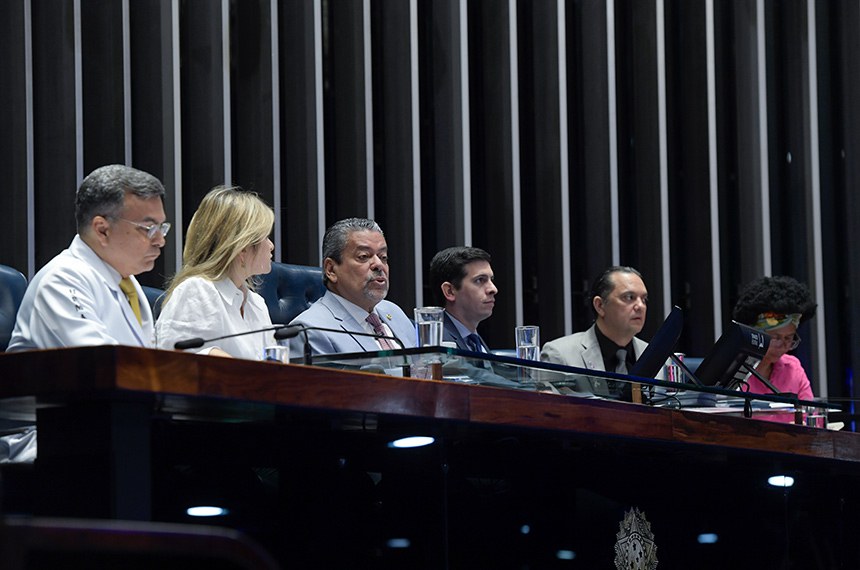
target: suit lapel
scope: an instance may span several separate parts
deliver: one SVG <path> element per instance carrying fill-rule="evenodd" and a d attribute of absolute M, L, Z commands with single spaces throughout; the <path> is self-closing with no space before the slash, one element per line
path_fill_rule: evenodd
<path fill-rule="evenodd" d="M 583 348 L 582 355 L 584 367 L 593 370 L 605 371 L 602 353 L 597 338 L 595 330 L 596 324 L 591 328 L 583 341 Z"/>
<path fill-rule="evenodd" d="M 366 332 L 364 327 L 357 321 L 335 297 L 333 293 L 327 292 L 320 300 L 331 313 L 333 317 L 338 323 L 341 329 L 348 333 L 357 332 Z M 344 352 L 355 352 L 360 350 L 367 351 L 373 351 L 380 350 L 375 340 L 369 337 L 354 335 L 338 335 L 343 336 Z M 351 338 L 358 346 L 354 349 L 346 348 L 349 343 L 346 338 Z"/>
<path fill-rule="evenodd" d="M 456 344 L 458 349 L 465 350 L 471 350 L 464 338 L 460 334 L 456 326 L 447 313 L 444 313 L 444 331 L 453 339 Z"/>

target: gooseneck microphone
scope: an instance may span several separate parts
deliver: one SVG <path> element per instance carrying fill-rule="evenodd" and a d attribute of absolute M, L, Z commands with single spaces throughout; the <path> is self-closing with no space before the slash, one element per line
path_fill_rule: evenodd
<path fill-rule="evenodd" d="M 303 332 L 304 336 L 304 356 L 303 363 L 307 365 L 311 364 L 313 357 L 308 337 L 308 331 L 317 331 L 340 334 L 347 334 L 351 336 L 360 336 L 373 338 L 378 340 L 383 339 L 396 342 L 403 350 L 406 347 L 398 337 L 358 331 L 350 331 L 343 329 L 337 329 L 299 325 L 289 325 L 284 327 L 280 327 L 275 333 L 275 340 L 282 340 L 294 337 Z"/>
<path fill-rule="evenodd" d="M 276 339 L 283 338 L 291 338 L 296 335 L 301 331 L 297 331 L 290 336 L 277 337 L 281 329 L 288 328 L 281 325 L 274 325 L 272 326 L 257 330 L 246 331 L 205 339 L 198 337 L 190 338 L 178 341 L 174 345 L 174 349 L 181 350 L 196 348 L 203 346 L 205 343 L 241 336 L 252 334 L 263 333 L 271 331 L 279 331 L 275 333 Z"/>

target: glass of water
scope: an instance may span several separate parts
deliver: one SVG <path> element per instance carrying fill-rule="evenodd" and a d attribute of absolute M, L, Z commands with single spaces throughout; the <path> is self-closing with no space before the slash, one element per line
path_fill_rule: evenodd
<path fill-rule="evenodd" d="M 442 342 L 443 332 L 443 323 L 444 309 L 440 307 L 421 307 L 414 310 L 416 333 L 416 343 L 418 347 L 433 346 L 440 346 Z"/>
<path fill-rule="evenodd" d="M 539 361 L 540 359 L 540 338 L 538 326 L 516 326 L 515 331 L 517 357 L 521 359 Z"/>
<path fill-rule="evenodd" d="M 268 346 L 264 348 L 264 360 L 285 363 L 289 363 L 290 354 L 289 353 L 289 346 Z"/>

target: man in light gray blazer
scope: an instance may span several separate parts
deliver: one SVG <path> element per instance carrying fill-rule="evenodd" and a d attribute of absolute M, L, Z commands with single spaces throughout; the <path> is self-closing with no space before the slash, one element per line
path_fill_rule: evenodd
<path fill-rule="evenodd" d="M 361 218 L 349 218 L 338 222 L 327 229 L 323 239 L 323 281 L 328 289 L 325 295 L 291 321 L 290 325 L 299 325 L 332 329 L 344 332 L 307 331 L 308 341 L 313 355 L 370 351 L 415 346 L 415 331 L 412 322 L 397 305 L 385 300 L 389 287 L 388 247 L 382 229 L 372 220 Z M 290 352 L 293 357 L 304 352 L 304 333 L 290 340 Z M 377 334 L 377 338 L 350 333 Z M 383 337 L 395 337 L 398 342 Z"/>
<path fill-rule="evenodd" d="M 647 313 L 648 293 L 640 273 L 632 267 L 616 266 L 608 269 L 595 281 L 590 296 L 595 322 L 588 330 L 556 339 L 544 344 L 540 360 L 574 367 L 626 374 L 649 344 L 635 337 L 643 328 Z M 584 389 L 600 394 L 605 391 L 607 395 L 629 400 L 629 384 L 609 382 L 607 388 L 596 384 Z"/>

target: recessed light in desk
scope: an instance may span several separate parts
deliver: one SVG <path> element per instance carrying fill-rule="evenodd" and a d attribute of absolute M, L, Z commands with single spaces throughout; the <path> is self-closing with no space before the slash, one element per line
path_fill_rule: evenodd
<path fill-rule="evenodd" d="M 389 442 L 388 447 L 402 449 L 420 447 L 429 445 L 435 442 L 435 438 L 427 436 L 410 436 Z"/>
<path fill-rule="evenodd" d="M 228 514 L 228 510 L 224 508 L 215 506 L 196 506 L 194 507 L 190 507 L 185 511 L 189 516 L 196 517 L 209 517 L 224 516 Z"/>
<path fill-rule="evenodd" d="M 782 475 L 776 475 L 768 478 L 768 484 L 772 486 L 777 487 L 785 488 L 792 487 L 794 483 L 794 478 L 790 476 Z"/>

